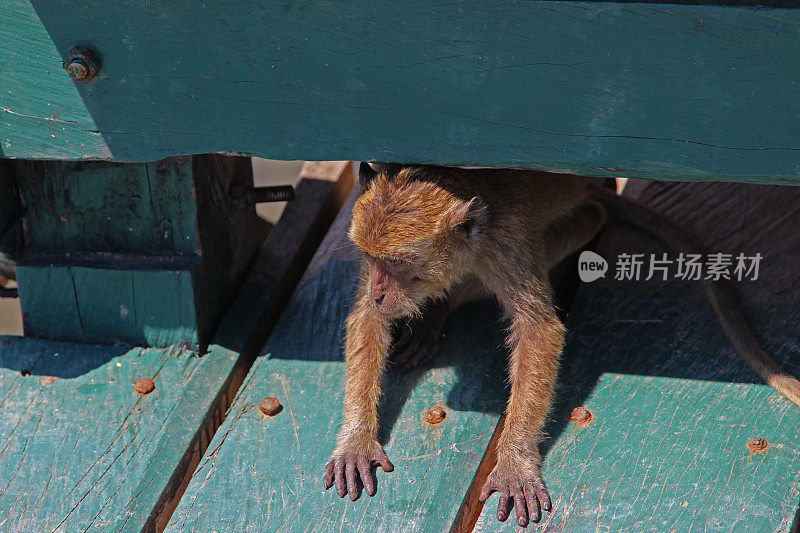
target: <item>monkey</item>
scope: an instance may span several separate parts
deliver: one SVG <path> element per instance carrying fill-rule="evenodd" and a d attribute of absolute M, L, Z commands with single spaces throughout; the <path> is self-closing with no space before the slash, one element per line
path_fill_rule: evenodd
<path fill-rule="evenodd" d="M 359 281 L 345 330 L 345 387 L 342 422 L 335 449 L 325 468 L 323 483 L 326 490 L 334 485 L 340 498 L 347 494 L 354 500 L 360 496 L 359 479 L 369 496 L 376 494 L 370 467 L 394 470 L 377 437 L 381 380 L 393 342 L 393 329 L 399 321 L 410 320 L 415 330 L 432 331 L 431 339 L 437 337 L 448 311 L 470 300 L 490 295 L 496 297 L 510 325 L 506 343 L 510 353 L 508 371 L 511 388 L 496 449 L 496 465 L 487 477 L 478 499 L 484 503 L 493 492 L 500 492 L 496 518 L 505 522 L 513 505 L 518 526 L 538 521 L 553 506 L 540 470 L 541 460 L 538 447 L 551 405 L 566 330 L 556 314 L 547 273 L 563 259 L 592 241 L 610 217 L 645 230 L 680 253 L 706 253 L 700 240 L 660 214 L 599 187 L 594 187 L 578 176 L 505 169 L 467 169 L 389 164 L 374 168 L 363 162 L 359 170 L 360 193 L 354 205 L 348 237 L 361 252 Z M 743 316 L 727 281 L 704 281 L 706 291 L 721 324 L 739 354 L 763 380 L 795 404 L 800 405 L 800 382 L 782 371 L 760 347 Z M 430 357 L 415 358 L 407 352 L 432 351 L 401 337 L 394 343 L 410 366 Z"/>

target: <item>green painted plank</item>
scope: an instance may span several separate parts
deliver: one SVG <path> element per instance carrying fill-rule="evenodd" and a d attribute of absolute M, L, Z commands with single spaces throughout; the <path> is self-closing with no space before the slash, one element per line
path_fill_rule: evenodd
<path fill-rule="evenodd" d="M 570 312 L 569 337 L 559 381 L 558 397 L 543 449 L 546 453 L 544 475 L 555 506 L 541 527 L 554 530 L 659 531 L 790 531 L 800 500 L 800 456 L 797 452 L 800 409 L 766 386 L 736 356 L 720 328 L 700 283 L 680 280 L 618 281 L 613 278 L 619 253 L 672 254 L 666 248 L 632 228 L 616 226 L 607 229 L 595 249 L 611 263 L 605 279 L 582 285 Z M 650 184 L 637 187 L 639 199 L 674 217 L 703 237 L 716 251 L 763 255 L 758 280 L 737 282 L 737 292 L 750 323 L 769 354 L 793 375 L 800 376 L 797 342 L 800 293 L 795 282 L 800 233 L 796 231 L 800 205 L 797 189 L 729 184 Z M 494 517 L 498 499 L 492 496 L 478 521 L 476 531 L 514 531 L 513 520 L 501 527 Z M 571 409 L 584 404 L 595 416 L 585 428 L 567 422 Z M 752 455 L 745 446 L 751 437 L 764 437 L 769 444 L 765 452 Z"/>
<path fill-rule="evenodd" d="M 377 473 L 378 491 L 374 499 L 364 495 L 355 503 L 322 489 L 322 471 L 333 448 L 340 421 L 343 392 L 342 333 L 356 281 L 357 262 L 345 238 L 350 205 L 346 205 L 296 290 L 210 446 L 168 526 L 167 531 L 330 531 L 339 528 L 350 531 L 438 531 L 453 521 L 498 420 L 506 395 L 504 388 L 505 360 L 496 307 L 486 304 L 467 307 L 450 319 L 434 364 L 406 374 L 390 370 L 384 382 L 384 401 L 380 409 L 381 439 L 396 468 L 392 474 Z M 263 419 L 257 405 L 266 396 L 276 396 L 285 408 L 273 419 Z M 438 403 L 446 407 L 447 417 L 440 425 L 430 426 L 421 421 L 426 409 Z"/>
<path fill-rule="evenodd" d="M 144 254 L 175 253 L 191 254 L 199 252 L 199 243 L 193 186 L 191 158 L 175 158 L 147 164 L 125 164 L 101 162 L 64 162 L 22 161 L 14 163 L 26 214 L 25 246 L 30 250 L 51 250 Z"/>
<path fill-rule="evenodd" d="M 24 264 L 17 267 L 20 298 L 23 304 L 23 318 L 26 335 L 59 340 L 106 343 L 120 342 L 129 344 L 159 347 L 181 343 L 195 346 L 198 341 L 198 330 L 191 270 L 116 270 L 78 266 L 57 266 L 51 265 L 29 266 Z"/>
<path fill-rule="evenodd" d="M 350 185 L 347 179 L 325 181 L 305 180 L 298 185 L 298 199 L 287 207 L 288 217 L 281 219 L 271 232 L 230 311 L 225 315 L 218 337 L 203 358 L 177 344 L 163 349 L 89 345 L 9 337 L 0 339 L 0 530 L 12 532 L 43 531 L 147 531 L 162 530 L 231 400 L 261 345 L 262 334 L 269 332 L 317 243 L 317 236 L 329 224 L 338 205 L 335 199 Z M 153 378 L 156 389 L 146 397 L 134 393 L 132 383 L 143 377 Z"/>
<path fill-rule="evenodd" d="M 8 337 L 0 340 L 0 466 L 0 528 L 4 531 L 140 531 L 173 472 L 238 358 L 238 353 L 216 346 L 202 359 L 180 348 L 151 349 L 97 346 Z M 134 392 L 132 383 L 143 377 L 152 377 L 157 389 L 144 397 Z M 31 374 L 23 377 L 21 370 L 28 370 Z M 44 376 L 54 376 L 52 384 Z"/>
<path fill-rule="evenodd" d="M 0 63 L 0 156 L 16 158 L 91 158 L 144 161 L 180 154 L 230 150 L 281 159 L 355 159 L 499 166 L 522 166 L 587 174 L 694 180 L 716 179 L 784 183 L 800 180 L 800 144 L 798 92 L 800 9 L 721 5 L 510 0 L 378 5 L 368 1 L 263 3 L 255 0 L 198 5 L 160 0 L 143 5 L 137 1 L 10 0 L 0 15 L 0 40 L 6 44 Z M 91 82 L 72 84 L 59 64 L 74 44 L 93 47 L 103 60 L 99 75 Z M 220 33 L 221 24 L 237 31 Z"/>
<path fill-rule="evenodd" d="M 789 531 L 796 512 L 800 495 L 797 450 L 797 429 L 800 424 L 800 410 L 766 386 L 604 373 L 584 403 L 594 418 L 585 428 L 574 424 L 564 429 L 546 457 L 545 473 L 555 508 L 542 528 L 572 531 L 606 530 L 611 531 Z M 475 532 L 517 530 L 513 523 L 501 528 L 494 517 L 497 501 L 493 497 L 476 525 Z M 763 453 L 752 453 L 745 445 L 752 436 L 765 438 L 769 445 Z"/>
<path fill-rule="evenodd" d="M 131 164 L 101 162 L 16 161 L 12 162 L 25 210 L 24 230 L 25 250 L 19 260 L 21 301 L 28 334 L 51 339 L 106 343 L 121 342 L 159 347 L 184 341 L 204 349 L 226 309 L 230 305 L 259 245 L 257 217 L 252 203 L 235 201 L 228 192 L 233 185 L 252 186 L 252 166 L 249 158 L 210 154 L 190 157 L 175 157 L 151 163 Z M 55 290 L 55 300 L 49 296 Z"/>

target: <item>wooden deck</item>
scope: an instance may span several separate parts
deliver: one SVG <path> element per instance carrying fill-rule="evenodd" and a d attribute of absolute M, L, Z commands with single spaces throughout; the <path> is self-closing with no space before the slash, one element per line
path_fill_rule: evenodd
<path fill-rule="evenodd" d="M 617 282 L 609 278 L 582 286 L 569 316 L 570 335 L 546 449 L 545 473 L 556 507 L 539 528 L 573 531 L 592 529 L 690 531 L 705 529 L 789 531 L 798 507 L 800 459 L 796 447 L 800 411 L 763 384 L 737 359 L 717 323 L 699 283 L 686 281 Z M 381 415 L 383 442 L 397 469 L 391 474 L 378 473 L 378 495 L 351 502 L 321 488 L 321 469 L 332 449 L 339 421 L 342 390 L 341 334 L 357 269 L 344 235 L 346 213 L 335 224 L 249 374 L 226 419 L 210 445 L 167 529 L 171 531 L 228 531 L 249 528 L 261 531 L 448 531 L 455 522 L 460 530 L 503 531 L 516 528 L 511 521 L 504 526 L 494 520 L 495 496 L 483 513 L 466 495 L 499 417 L 505 397 L 502 337 L 495 308 L 489 303 L 466 308 L 451 318 L 437 359 L 428 367 L 406 374 L 389 372 Z M 800 247 L 797 220 L 799 197 L 794 189 L 718 184 L 653 184 L 636 195 L 704 233 L 716 249 L 764 255 L 759 281 L 739 284 L 744 305 L 768 351 L 794 374 L 800 373 L 795 340 L 799 293 L 786 287 L 793 274 L 791 258 Z M 608 259 L 622 252 L 661 253 L 665 250 L 630 228 L 610 227 L 595 248 Z M 261 416 L 256 405 L 266 396 L 277 396 L 285 410 L 272 419 Z M 435 427 L 421 421 L 427 407 L 438 404 L 444 406 L 448 417 Z M 571 409 L 585 404 L 594 417 L 586 426 L 567 422 Z M 765 451 L 753 454 L 745 444 L 755 436 L 768 441 Z"/>
<path fill-rule="evenodd" d="M 768 353 L 793 374 L 800 377 L 798 260 L 800 256 L 800 189 L 776 186 L 800 183 L 800 77 L 800 8 L 787 0 L 422 2 L 228 2 L 5 0 L 0 21 L 0 276 L 16 261 L 26 332 L 43 338 L 0 336 L 0 532 L 143 531 L 507 531 L 517 526 L 494 521 L 495 495 L 483 509 L 476 493 L 493 464 L 492 447 L 507 394 L 502 324 L 492 302 L 470 305 L 451 317 L 434 362 L 406 374 L 391 368 L 384 385 L 380 437 L 397 469 L 377 475 L 378 494 L 352 503 L 322 489 L 321 472 L 334 443 L 342 396 L 342 332 L 356 278 L 356 256 L 347 241 L 346 183 L 310 174 L 260 250 L 254 206 L 231 186 L 250 184 L 251 176 L 218 166 L 250 155 L 283 159 L 351 159 L 535 169 L 599 178 L 626 177 L 678 181 L 674 184 L 635 182 L 626 191 L 701 234 L 717 252 L 762 256 L 759 279 L 737 284 L 747 316 Z M 800 488 L 800 410 L 765 386 L 734 356 L 697 281 L 615 281 L 614 265 L 619 253 L 664 254 L 659 244 L 631 229 L 610 224 L 592 246 L 612 267 L 606 277 L 560 295 L 569 335 L 546 441 L 544 475 L 556 507 L 532 530 L 681 531 L 796 531 Z M 92 80 L 72 81 L 60 64 L 75 45 L 91 48 L 102 65 Z M 258 403 L 277 396 L 284 409 L 271 419 L 259 414 Z M 442 405 L 447 417 L 437 426 L 422 421 L 427 408 Z M 586 425 L 568 422 L 570 412 L 581 405 L 593 415 Z M 575 264 L 563 268 L 564 287 L 575 289 Z M 156 389 L 140 395 L 133 384 L 151 378 Z M 157 177 L 161 158 L 183 163 Z M 209 351 L 200 358 L 192 348 L 208 341 Z M 111 221 L 109 208 L 125 215 Z"/>
<path fill-rule="evenodd" d="M 206 356 L 199 358 L 180 346 L 152 349 L 91 345 L 8 337 L 0 341 L 0 434 L 0 527 L 5 531 L 151 531 L 332 531 L 506 531 L 516 527 L 494 521 L 495 496 L 482 511 L 474 495 L 492 462 L 486 454 L 505 401 L 505 356 L 497 310 L 491 302 L 468 306 L 451 317 L 435 361 L 408 374 L 391 369 L 385 384 L 380 436 L 397 470 L 377 473 L 378 495 L 351 502 L 321 488 L 321 469 L 333 447 L 340 416 L 343 369 L 341 347 L 343 327 L 355 281 L 356 258 L 344 235 L 348 223 L 350 198 L 315 255 L 279 319 L 276 311 L 313 247 L 281 237 L 281 228 L 318 227 L 305 211 L 332 193 L 321 191 L 304 205 L 291 204 L 256 262 Z M 559 383 L 558 397 L 545 444 L 545 475 L 555 506 L 540 528 L 566 530 L 791 530 L 800 498 L 800 456 L 796 448 L 800 411 L 760 382 L 733 354 L 698 283 L 678 280 L 614 281 L 613 269 L 605 279 L 582 285 L 568 315 L 569 338 Z M 800 375 L 796 338 L 800 291 L 794 287 L 793 261 L 800 247 L 798 190 L 767 186 L 634 183 L 628 192 L 701 231 L 716 250 L 763 254 L 759 280 L 738 283 L 744 307 L 766 349 L 793 374 Z M 617 253 L 664 253 L 661 247 L 631 228 L 609 226 L 594 249 L 612 262 Z M 257 406 L 267 396 L 277 397 L 284 409 L 274 418 L 262 417 Z M 437 426 L 422 421 L 426 409 L 441 404 L 448 416 Z M 593 415 L 586 426 L 568 422 L 570 410 L 584 405 Z M 142 397 L 131 385 L 143 376 L 153 378 L 155 391 Z M 753 452 L 745 445 L 753 437 L 766 439 L 766 450 Z"/>

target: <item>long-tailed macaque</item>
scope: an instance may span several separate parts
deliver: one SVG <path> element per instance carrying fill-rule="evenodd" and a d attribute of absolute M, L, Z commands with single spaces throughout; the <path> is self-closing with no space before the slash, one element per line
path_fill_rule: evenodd
<path fill-rule="evenodd" d="M 508 339 L 511 390 L 496 451 L 497 462 L 482 488 L 480 499 L 484 502 L 494 490 L 500 493 L 497 518 L 505 521 L 513 502 L 518 524 L 523 527 L 551 509 L 551 501 L 541 475 L 538 443 L 551 403 L 565 331 L 554 310 L 547 272 L 564 258 L 589 242 L 599 231 L 609 215 L 642 228 L 680 252 L 701 254 L 704 250 L 698 240 L 662 216 L 603 189 L 595 189 L 578 177 L 517 170 L 459 169 L 442 167 L 387 165 L 376 170 L 363 162 L 359 170 L 362 190 L 354 206 L 349 236 L 362 253 L 360 282 L 346 326 L 346 375 L 342 425 L 335 450 L 325 469 L 324 484 L 355 500 L 359 494 L 359 479 L 370 496 L 376 492 L 369 468 L 380 465 L 387 472 L 394 468 L 377 439 L 378 425 L 377 409 L 381 388 L 381 379 L 392 343 L 392 324 L 402 318 L 420 322 L 414 330 L 424 341 L 399 339 L 394 348 L 408 365 L 430 356 L 424 339 L 436 339 L 445 320 L 444 305 L 429 304 L 447 300 L 450 309 L 482 295 L 496 296 L 510 322 Z M 721 323 L 737 351 L 764 380 L 791 401 L 800 405 L 800 382 L 781 371 L 760 348 L 743 317 L 729 286 L 723 281 L 705 281 L 707 292 Z M 437 309 L 433 313 L 421 314 L 425 307 Z"/>

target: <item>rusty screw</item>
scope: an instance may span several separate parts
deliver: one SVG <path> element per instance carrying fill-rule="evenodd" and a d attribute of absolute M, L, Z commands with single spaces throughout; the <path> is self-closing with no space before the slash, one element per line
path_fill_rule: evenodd
<path fill-rule="evenodd" d="M 573 409 L 569 418 L 570 421 L 579 424 L 584 425 L 591 421 L 593 417 L 592 413 L 582 406 L 580 406 Z"/>
<path fill-rule="evenodd" d="M 76 46 L 70 49 L 67 59 L 62 64 L 63 68 L 66 69 L 71 79 L 75 81 L 87 81 L 93 78 L 100 68 L 100 63 L 95 54 L 88 48 Z"/>
<path fill-rule="evenodd" d="M 145 395 L 149 394 L 155 390 L 155 386 L 153 381 L 149 378 L 141 378 L 134 383 L 134 390 L 141 395 Z"/>
<path fill-rule="evenodd" d="M 767 448 L 768 444 L 764 438 L 760 437 L 753 437 L 748 440 L 746 445 L 749 450 L 753 453 L 757 453 L 763 451 Z"/>
<path fill-rule="evenodd" d="M 282 406 L 276 397 L 267 397 L 261 401 L 259 405 L 259 409 L 262 414 L 266 416 L 275 416 L 282 410 Z"/>
<path fill-rule="evenodd" d="M 27 377 L 31 375 L 31 370 L 29 369 L 22 369 L 20 373 L 23 377 Z"/>
<path fill-rule="evenodd" d="M 429 408 L 426 412 L 424 417 L 424 421 L 428 423 L 433 425 L 441 423 L 445 419 L 447 415 L 445 410 L 442 406 L 436 405 Z"/>

